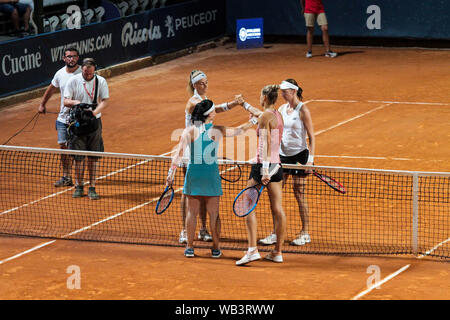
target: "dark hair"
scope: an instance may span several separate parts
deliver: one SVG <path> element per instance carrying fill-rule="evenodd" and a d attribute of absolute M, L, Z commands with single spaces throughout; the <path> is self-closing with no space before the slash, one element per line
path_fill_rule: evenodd
<path fill-rule="evenodd" d="M 290 78 L 291 79 L 286 79 L 285 81 L 290 83 L 293 84 L 299 88 L 297 92 L 297 95 L 300 100 L 304 99 L 303 98 L 302 94 L 303 90 L 297 83 L 295 80 Z"/>
<path fill-rule="evenodd" d="M 210 109 L 214 104 L 211 100 L 206 99 L 196 104 L 192 113 L 192 122 L 200 122 L 204 123 L 208 115 L 205 116 L 204 113 Z"/>
<path fill-rule="evenodd" d="M 67 47 L 66 49 L 65 47 L 64 54 L 65 57 L 65 53 L 68 51 L 74 51 L 78 54 L 76 55 L 79 55 L 79 53 L 77 49 L 73 47 Z"/>

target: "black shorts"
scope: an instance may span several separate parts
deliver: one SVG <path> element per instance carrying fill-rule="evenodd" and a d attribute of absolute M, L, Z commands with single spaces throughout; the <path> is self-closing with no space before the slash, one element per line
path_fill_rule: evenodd
<path fill-rule="evenodd" d="M 81 137 L 75 136 L 71 137 L 69 144 L 69 148 L 73 150 L 88 151 L 104 152 L 104 145 L 102 137 L 102 123 L 100 118 L 96 120 L 100 123 L 99 124 L 98 129 L 94 132 Z M 74 156 L 75 160 L 79 161 L 83 160 L 86 156 Z M 88 157 L 94 159 L 98 159 L 98 157 Z"/>
<path fill-rule="evenodd" d="M 254 179 L 257 183 L 262 183 L 261 179 L 262 177 L 261 173 L 262 165 L 261 163 L 256 163 L 251 166 L 251 170 L 250 174 L 249 179 Z M 280 167 L 277 172 L 273 175 L 272 175 L 269 183 L 272 182 L 278 182 L 283 180 L 283 169 L 280 165 Z M 270 167 L 269 165 L 269 169 L 270 171 Z"/>
<path fill-rule="evenodd" d="M 282 163 L 289 164 L 297 164 L 299 163 L 303 165 L 307 164 L 309 155 L 309 151 L 310 150 L 306 149 L 295 155 L 291 156 L 284 156 L 280 155 L 280 159 Z M 304 177 L 308 175 L 305 171 L 306 170 L 294 169 L 284 169 L 284 173 L 286 174 L 299 176 Z"/>

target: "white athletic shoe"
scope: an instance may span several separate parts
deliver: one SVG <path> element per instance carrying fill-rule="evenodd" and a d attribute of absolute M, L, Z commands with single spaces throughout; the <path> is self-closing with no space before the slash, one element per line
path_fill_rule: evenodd
<path fill-rule="evenodd" d="M 338 55 L 337 54 L 336 52 L 329 51 L 325 53 L 325 57 L 334 58 Z"/>
<path fill-rule="evenodd" d="M 306 54 L 306 58 L 312 58 L 313 54 L 312 56 L 312 52 L 307 52 Z"/>
<path fill-rule="evenodd" d="M 207 242 L 211 242 L 212 240 L 212 236 L 208 233 L 207 229 L 201 229 L 198 236 L 198 240 L 201 240 Z"/>
<path fill-rule="evenodd" d="M 280 255 L 274 255 L 273 252 L 271 252 L 265 256 L 265 260 L 274 261 L 272 262 L 281 263 L 283 262 L 283 260 L 281 253 Z"/>
<path fill-rule="evenodd" d="M 246 252 L 246 253 L 243 258 L 238 261 L 236 261 L 236 265 L 238 266 L 247 264 L 247 263 L 261 259 L 261 257 L 258 251 L 253 251 L 253 253 Z"/>
<path fill-rule="evenodd" d="M 277 238 L 276 234 L 272 233 L 270 235 L 263 239 L 261 239 L 258 241 L 260 244 L 267 245 L 271 245 L 276 243 L 277 242 Z"/>
<path fill-rule="evenodd" d="M 300 234 L 299 237 L 291 242 L 291 245 L 301 246 L 311 242 L 311 240 L 309 234 L 305 233 L 304 234 Z"/>
<path fill-rule="evenodd" d="M 187 235 L 186 230 L 183 229 L 180 234 L 179 239 L 179 243 L 182 244 L 186 244 L 187 242 Z"/>

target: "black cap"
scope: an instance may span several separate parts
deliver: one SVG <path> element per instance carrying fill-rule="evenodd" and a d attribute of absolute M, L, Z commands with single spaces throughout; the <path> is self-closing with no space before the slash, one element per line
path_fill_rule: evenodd
<path fill-rule="evenodd" d="M 90 65 L 96 67 L 96 63 L 94 59 L 92 58 L 85 58 L 82 63 L 82 66 L 85 66 Z"/>

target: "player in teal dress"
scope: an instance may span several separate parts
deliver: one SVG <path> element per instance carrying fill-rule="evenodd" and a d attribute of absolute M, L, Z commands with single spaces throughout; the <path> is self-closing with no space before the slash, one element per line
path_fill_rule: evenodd
<path fill-rule="evenodd" d="M 220 233 L 219 202 L 222 191 L 221 180 L 217 160 L 217 151 L 220 138 L 224 136 L 235 136 L 243 133 L 254 125 L 257 121 L 253 118 L 248 122 L 236 128 L 225 127 L 211 124 L 216 114 L 214 103 L 210 100 L 203 100 L 196 105 L 192 114 L 192 120 L 193 124 L 185 129 L 178 145 L 170 167 L 167 179 L 167 184 L 172 186 L 176 170 L 182 160 L 183 152 L 188 144 L 190 148 L 190 158 L 185 178 L 183 193 L 188 197 L 188 213 L 186 218 L 187 240 L 187 244 L 185 252 L 185 257 L 194 257 L 193 243 L 195 234 L 197 218 L 200 209 L 200 205 L 203 201 L 210 216 L 210 225 L 213 241 L 212 258 L 219 258 L 222 254 L 219 245 Z"/>

